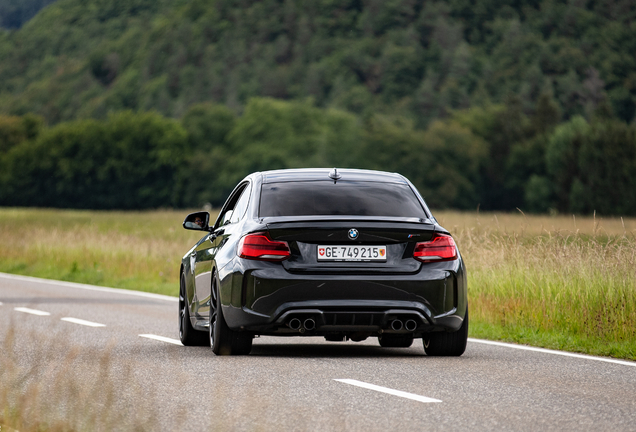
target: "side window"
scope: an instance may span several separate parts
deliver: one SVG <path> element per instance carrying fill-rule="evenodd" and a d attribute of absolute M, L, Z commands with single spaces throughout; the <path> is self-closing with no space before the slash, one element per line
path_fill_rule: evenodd
<path fill-rule="evenodd" d="M 235 197 L 232 202 L 228 204 L 227 208 L 225 210 L 222 214 L 220 221 L 220 226 L 224 226 L 234 222 L 232 221 L 234 210 L 237 206 L 238 202 L 242 196 L 246 189 L 246 187 L 242 190 L 237 193 L 238 197 Z"/>
<path fill-rule="evenodd" d="M 235 205 L 233 210 L 234 210 L 230 218 L 230 223 L 235 223 L 241 220 L 245 213 L 247 209 L 249 202 L 251 188 L 249 184 L 244 190 L 241 195 L 239 199 Z"/>
<path fill-rule="evenodd" d="M 232 202 L 230 202 L 221 217 L 218 227 L 220 227 L 240 221 L 246 212 L 249 202 L 251 191 L 251 185 L 248 183 L 243 189 L 238 191 L 237 194 L 233 195 Z"/>

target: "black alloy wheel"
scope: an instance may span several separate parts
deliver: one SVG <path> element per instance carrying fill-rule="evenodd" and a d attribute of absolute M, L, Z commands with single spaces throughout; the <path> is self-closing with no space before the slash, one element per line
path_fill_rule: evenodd
<path fill-rule="evenodd" d="M 460 356 L 464 353 L 467 343 L 469 319 L 467 310 L 463 323 L 458 331 L 449 333 L 447 332 L 431 333 L 423 337 L 424 350 L 428 356 Z"/>
<path fill-rule="evenodd" d="M 185 346 L 207 346 L 208 340 L 204 332 L 201 332 L 194 329 L 191 324 L 189 310 L 186 297 L 185 279 L 185 275 L 182 273 L 180 280 L 179 309 L 179 334 L 181 342 Z"/>
<path fill-rule="evenodd" d="M 211 294 L 209 320 L 209 343 L 213 351 L 217 355 L 247 355 L 251 351 L 253 338 L 251 334 L 243 332 L 239 332 L 231 330 L 224 319 L 218 289 L 218 282 L 214 274 Z"/>
<path fill-rule="evenodd" d="M 411 346 L 414 338 L 412 334 L 400 335 L 402 334 L 393 335 L 395 334 L 384 334 L 378 337 L 380 346 L 385 347 L 406 348 Z"/>

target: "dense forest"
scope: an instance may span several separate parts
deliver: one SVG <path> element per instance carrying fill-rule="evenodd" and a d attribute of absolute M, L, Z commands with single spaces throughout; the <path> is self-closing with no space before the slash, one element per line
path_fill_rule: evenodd
<path fill-rule="evenodd" d="M 458 0 L 444 1 L 390 0 L 262 0 L 56 0 L 23 25 L 3 25 L 14 29 L 0 32 L 0 204 L 106 208 L 218 205 L 233 183 L 253 170 L 307 166 L 347 166 L 397 171 L 409 176 L 435 207 L 544 211 L 636 214 L 636 3 L 629 0 L 583 1 Z M 0 0 L 0 10 L 13 2 Z"/>

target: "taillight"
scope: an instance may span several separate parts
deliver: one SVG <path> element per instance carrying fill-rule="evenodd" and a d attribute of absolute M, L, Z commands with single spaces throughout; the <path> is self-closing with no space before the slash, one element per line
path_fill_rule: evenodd
<path fill-rule="evenodd" d="M 424 262 L 430 262 L 449 261 L 457 259 L 457 252 L 456 245 L 453 239 L 450 235 L 442 234 L 436 234 L 430 241 L 417 243 L 414 250 L 413 257 L 418 260 Z"/>
<path fill-rule="evenodd" d="M 288 244 L 284 241 L 275 241 L 270 239 L 267 233 L 255 233 L 244 236 L 240 241 L 238 245 L 237 255 L 242 258 L 258 260 L 267 260 L 280 261 L 288 258 L 291 254 Z"/>

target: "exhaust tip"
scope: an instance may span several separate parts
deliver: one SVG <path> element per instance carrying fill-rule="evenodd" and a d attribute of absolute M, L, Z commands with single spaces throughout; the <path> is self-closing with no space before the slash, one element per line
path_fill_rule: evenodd
<path fill-rule="evenodd" d="M 288 323 L 289 328 L 293 330 L 299 330 L 301 327 L 301 321 L 297 318 L 292 318 Z"/>
<path fill-rule="evenodd" d="M 414 320 L 410 319 L 405 322 L 405 329 L 409 331 L 414 331 L 417 327 L 417 322 Z"/>
<path fill-rule="evenodd" d="M 315 329 L 315 323 L 314 319 L 309 318 L 304 321 L 303 325 L 306 330 L 310 331 Z"/>
<path fill-rule="evenodd" d="M 397 319 L 393 321 L 392 320 L 391 327 L 393 330 L 398 331 L 402 329 L 403 328 L 403 324 L 401 320 L 397 320 Z"/>

